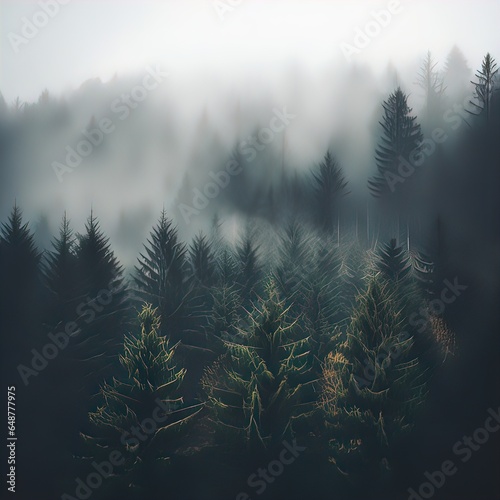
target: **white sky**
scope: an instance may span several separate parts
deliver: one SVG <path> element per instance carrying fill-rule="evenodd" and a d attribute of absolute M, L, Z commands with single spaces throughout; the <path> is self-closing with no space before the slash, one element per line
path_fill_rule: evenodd
<path fill-rule="evenodd" d="M 202 78 L 208 72 L 230 79 L 242 71 L 270 72 L 278 71 L 290 62 L 306 66 L 310 69 L 347 62 L 341 50 L 341 42 L 352 43 L 356 28 L 363 28 L 372 18 L 372 11 L 388 8 L 389 1 L 242 0 L 220 19 L 213 0 L 189 0 L 163 1 L 141 0 L 71 0 L 26 44 L 19 45 L 19 52 L 15 53 L 9 40 L 9 33 L 21 34 L 24 16 L 30 20 L 41 9 L 39 3 L 59 0 L 2 0 L 0 4 L 0 90 L 9 103 L 18 96 L 23 100 L 34 101 L 45 87 L 55 94 L 77 87 L 88 78 L 99 77 L 106 81 L 116 73 L 123 74 L 143 69 L 147 63 L 162 61 L 170 70 L 181 70 Z M 369 63 L 376 72 L 384 71 L 390 59 L 399 70 L 417 63 L 427 49 L 431 49 L 436 59 L 442 61 L 455 42 L 463 50 L 472 68 L 476 70 L 487 50 L 500 59 L 500 38 L 497 33 L 500 16 L 500 1 L 438 1 L 400 0 L 401 9 L 361 53 L 353 56 L 352 61 Z M 237 4 L 239 0 L 216 0 L 221 4 Z"/>

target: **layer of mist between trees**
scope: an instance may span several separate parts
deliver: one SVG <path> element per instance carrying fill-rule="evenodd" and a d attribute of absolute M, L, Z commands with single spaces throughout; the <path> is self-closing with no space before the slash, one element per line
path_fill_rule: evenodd
<path fill-rule="evenodd" d="M 10 341 L 4 356 L 4 374 L 17 374 L 27 383 L 19 417 L 26 433 L 19 453 L 36 486 L 22 486 L 50 497 L 74 495 L 77 478 L 86 478 L 92 462 L 105 460 L 116 449 L 125 459 L 93 494 L 93 498 L 152 498 L 167 490 L 176 498 L 234 498 L 243 489 L 255 495 L 246 482 L 250 474 L 278 456 L 285 442 L 297 441 L 306 450 L 262 495 L 268 498 L 300 498 L 317 487 L 317 498 L 364 498 L 401 498 L 413 479 L 412 466 L 424 471 L 430 454 L 417 447 L 424 434 L 420 422 L 437 439 L 472 421 L 455 414 L 455 424 L 445 431 L 435 415 L 452 399 L 454 410 L 460 409 L 456 396 L 462 392 L 484 405 L 493 401 L 496 378 L 484 377 L 477 364 L 492 366 L 498 341 L 490 327 L 497 317 L 490 307 L 498 297 L 499 204 L 498 189 L 500 103 L 495 61 L 488 54 L 473 79 L 474 94 L 468 95 L 467 67 L 458 50 L 453 49 L 443 78 L 428 55 L 417 80 L 425 92 L 425 106 L 418 115 L 411 109 L 405 89 L 397 83 L 380 101 L 380 122 L 374 129 L 372 159 L 363 181 L 367 194 L 348 178 L 346 159 L 327 143 L 315 166 L 297 171 L 260 159 L 261 175 L 247 167 L 238 150 L 232 155 L 244 168 L 200 216 L 200 222 L 187 227 L 175 212 L 178 203 L 189 202 L 192 188 L 189 172 L 174 202 L 148 230 L 149 208 L 138 214 L 136 224 L 124 222 L 123 246 L 131 239 L 144 246 L 123 268 L 114 252 L 114 241 L 99 227 L 100 210 L 93 209 L 79 233 L 65 214 L 58 235 L 34 233 L 16 202 L 2 226 L 0 238 L 2 333 Z M 15 163 L 24 128 L 37 126 L 37 115 L 61 109 L 48 98 L 37 104 L 9 110 L 2 126 L 4 164 Z M 77 332 L 53 358 L 43 354 L 52 333 L 62 331 L 69 322 L 77 323 Z M 161 423 L 143 439 L 130 433 L 152 415 L 161 400 Z M 443 304 L 442 291 L 458 280 L 467 290 Z M 31 457 L 44 455 L 58 471 L 57 479 Z M 401 174 L 401 165 L 424 159 L 413 171 Z M 18 174 L 3 169 L 2 186 L 8 185 Z M 483 389 L 474 396 L 460 384 L 466 381 Z M 45 358 L 45 365 L 32 365 L 33 349 Z M 447 136 L 429 148 L 425 139 Z M 453 108 L 454 96 L 462 109 Z M 408 449 L 420 450 L 408 458 Z"/>

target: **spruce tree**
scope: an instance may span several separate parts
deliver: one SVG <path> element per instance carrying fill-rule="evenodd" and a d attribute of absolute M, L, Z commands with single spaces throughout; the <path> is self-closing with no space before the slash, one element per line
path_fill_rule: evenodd
<path fill-rule="evenodd" d="M 174 226 L 172 221 L 167 218 L 165 211 L 162 211 L 159 221 L 152 231 L 144 252 L 140 254 L 139 261 L 134 278 L 137 289 L 137 295 L 157 308 L 160 314 L 161 332 L 175 342 L 182 340 L 184 344 L 193 342 L 192 335 L 194 313 L 192 299 L 192 290 L 189 281 L 187 250 L 185 244 L 179 241 L 177 230 Z"/>
<path fill-rule="evenodd" d="M 416 121 L 416 117 L 411 115 L 412 109 L 408 106 L 406 94 L 398 87 L 382 105 L 384 113 L 380 125 L 382 129 L 382 134 L 375 153 L 375 159 L 378 173 L 367 182 L 371 193 L 386 200 L 393 198 L 395 192 L 401 188 L 400 182 L 403 178 L 399 172 L 400 164 L 404 161 L 411 163 L 411 154 L 418 151 L 419 143 L 422 138 L 420 127 Z M 403 199 L 399 195 L 397 199 Z"/>
<path fill-rule="evenodd" d="M 45 285 L 50 293 L 51 310 L 49 316 L 49 323 L 53 327 L 62 322 L 73 321 L 76 315 L 76 308 L 78 304 L 78 300 L 83 298 L 78 279 L 78 262 L 76 254 L 76 242 L 65 212 L 59 232 L 59 237 L 55 238 L 52 243 L 52 249 L 45 254 L 45 261 L 43 267 L 43 276 Z"/>
<path fill-rule="evenodd" d="M 36 335 L 35 331 L 41 318 L 40 314 L 45 302 L 41 292 L 40 272 L 39 267 L 42 256 L 36 247 L 33 235 L 29 228 L 29 224 L 24 222 L 20 208 L 15 204 L 6 223 L 2 223 L 0 234 L 0 273 L 2 278 L 0 282 L 0 312 L 2 336 L 9 341 L 9 352 L 17 354 L 17 350 L 23 345 L 31 347 Z M 9 355 L 9 362 L 13 357 Z M 28 309 L 30 314 L 25 314 Z"/>
<path fill-rule="evenodd" d="M 328 150 L 322 162 L 316 172 L 313 172 L 313 180 L 315 211 L 315 220 L 318 226 L 324 231 L 329 234 L 333 233 L 335 229 L 338 216 L 339 206 L 341 197 L 347 194 L 347 184 L 341 168 Z"/>
<path fill-rule="evenodd" d="M 138 331 L 126 337 L 120 359 L 120 371 L 113 377 L 111 382 L 102 385 L 99 395 L 100 402 L 96 410 L 89 414 L 92 430 L 91 435 L 81 434 L 94 461 L 108 460 L 111 452 L 118 451 L 123 459 L 123 463 L 113 469 L 109 493 L 137 492 L 139 499 L 149 494 L 157 493 L 173 479 L 169 466 L 188 431 L 188 426 L 194 424 L 196 415 L 203 409 L 201 404 L 187 405 L 182 396 L 182 384 L 187 370 L 178 366 L 174 358 L 177 345 L 172 345 L 160 332 L 160 320 L 157 310 L 146 304 L 138 315 Z"/>
<path fill-rule="evenodd" d="M 296 319 L 289 317 L 289 310 L 278 296 L 275 284 L 271 281 L 267 286 L 265 298 L 260 300 L 248 317 L 246 329 L 240 332 L 241 338 L 234 342 L 225 341 L 226 353 L 207 370 L 202 380 L 202 386 L 207 398 L 207 405 L 217 430 L 227 436 L 226 442 L 234 448 L 258 454 L 280 446 L 282 441 L 293 436 L 293 421 L 308 414 L 312 409 L 312 403 L 305 400 L 306 387 L 310 382 L 308 339 L 301 330 Z"/>
<path fill-rule="evenodd" d="M 235 254 L 236 266 L 236 282 L 244 303 L 248 308 L 253 300 L 255 300 L 260 290 L 260 284 L 262 276 L 262 267 L 259 256 L 259 248 L 255 242 L 255 232 L 248 229 L 237 246 Z"/>
<path fill-rule="evenodd" d="M 346 340 L 333 352 L 328 355 L 323 372 L 323 390 L 320 405 L 324 413 L 326 434 L 331 452 L 331 460 L 339 470 L 354 480 L 362 478 L 365 484 L 375 484 L 387 477 L 391 468 L 391 447 L 401 435 L 410 430 L 414 422 L 415 413 L 425 398 L 425 371 L 412 351 L 413 339 L 397 298 L 386 281 L 376 274 L 370 278 L 366 291 L 360 295 L 347 330 Z"/>
<path fill-rule="evenodd" d="M 127 320 L 129 312 L 127 289 L 123 276 L 122 268 L 110 246 L 109 240 L 100 229 L 98 221 L 92 211 L 86 223 L 84 233 L 78 235 L 78 242 L 76 248 L 76 252 L 78 275 L 78 285 L 81 292 L 80 299 L 75 311 L 75 319 L 81 331 L 70 347 L 75 350 L 76 358 L 85 362 L 85 371 L 92 374 L 93 379 L 103 375 L 116 360 L 122 340 L 120 333 L 122 327 Z"/>
<path fill-rule="evenodd" d="M 498 88 L 497 76 L 498 68 L 496 63 L 489 53 L 487 53 L 482 62 L 481 69 L 476 72 L 475 76 L 477 80 L 471 82 L 475 88 L 475 99 L 470 101 L 476 110 L 475 114 L 479 114 L 481 111 L 486 110 L 486 119 L 489 123 L 491 116 L 493 94 Z"/>

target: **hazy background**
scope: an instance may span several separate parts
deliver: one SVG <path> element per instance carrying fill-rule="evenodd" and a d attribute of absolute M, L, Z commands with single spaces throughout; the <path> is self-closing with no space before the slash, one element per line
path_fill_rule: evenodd
<path fill-rule="evenodd" d="M 456 43 L 465 55 L 473 76 L 487 50 L 494 56 L 500 53 L 497 23 L 500 18 L 500 2 L 400 1 L 399 11 L 361 51 L 347 60 L 342 51 L 342 43 L 352 44 L 357 30 L 373 19 L 372 12 L 387 8 L 390 2 L 332 1 L 243 1 L 233 7 L 229 1 L 69 1 L 31 40 L 14 51 L 8 34 L 21 34 L 24 16 L 31 20 L 40 7 L 36 1 L 4 1 L 0 4 L 1 46 L 0 90 L 9 109 L 18 97 L 22 103 L 40 102 L 35 115 L 22 121 L 3 111 L 0 217 L 4 220 L 16 199 L 37 232 L 39 244 L 46 245 L 66 210 L 75 230 L 81 230 L 92 206 L 125 264 L 132 263 L 162 207 L 179 220 L 178 200 L 189 201 L 193 186 L 203 187 L 209 171 L 220 170 L 236 147 L 262 127 L 267 127 L 275 109 L 285 108 L 296 116 L 283 134 L 278 134 L 249 167 L 257 182 L 270 182 L 283 169 L 302 171 L 309 169 L 331 148 L 344 170 L 352 192 L 367 194 L 366 180 L 375 170 L 373 155 L 379 132 L 377 127 L 382 101 L 400 83 L 418 115 L 423 105 L 423 92 L 414 84 L 426 51 L 430 49 L 440 71 L 448 54 Z M 82 130 L 91 128 L 103 117 L 109 117 L 117 128 L 73 172 L 65 174 L 60 183 L 52 167 L 54 161 L 64 162 L 66 145 L 74 146 L 83 138 Z M 122 121 L 110 105 L 142 80 L 150 65 L 158 64 L 170 74 Z M 217 207 L 213 201 L 207 211 L 194 218 L 186 232 L 191 234 L 205 225 Z M 455 97 L 448 96 L 450 107 Z"/>

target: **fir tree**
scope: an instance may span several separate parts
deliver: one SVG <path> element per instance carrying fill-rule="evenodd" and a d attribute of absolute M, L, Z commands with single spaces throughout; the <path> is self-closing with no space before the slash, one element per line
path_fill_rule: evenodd
<path fill-rule="evenodd" d="M 248 327 L 240 333 L 242 339 L 238 342 L 225 342 L 226 352 L 214 365 L 207 370 L 202 380 L 202 387 L 207 396 L 207 404 L 217 429 L 232 436 L 230 443 L 237 448 L 259 453 L 267 449 L 275 449 L 284 439 L 293 435 L 293 420 L 306 415 L 312 408 L 303 398 L 310 373 L 308 342 L 296 321 L 289 317 L 289 310 L 278 296 L 275 285 L 271 282 L 267 286 L 265 299 L 261 299 L 248 318 Z"/>
<path fill-rule="evenodd" d="M 192 331 L 193 325 L 192 295 L 187 266 L 187 249 L 184 243 L 179 241 L 176 229 L 172 221 L 167 218 L 163 210 L 158 223 L 153 229 L 144 253 L 140 253 L 139 264 L 136 268 L 135 280 L 138 296 L 158 308 L 161 320 L 161 330 L 164 335 L 169 335 L 170 339 L 175 342 L 179 340 L 189 343 L 194 339 L 187 338 Z"/>
<path fill-rule="evenodd" d="M 380 123 L 383 133 L 375 153 L 375 157 L 378 173 L 368 182 L 371 193 L 375 196 L 386 199 L 400 187 L 399 182 L 403 179 L 398 171 L 402 161 L 409 162 L 411 153 L 418 151 L 419 143 L 422 138 L 420 127 L 416 122 L 416 117 L 411 115 L 412 109 L 408 106 L 406 94 L 398 87 L 383 104 L 384 114 Z"/>
<path fill-rule="evenodd" d="M 374 484 L 386 478 L 391 468 L 391 447 L 399 436 L 411 429 L 418 407 L 423 403 L 425 396 L 425 371 L 412 353 L 413 337 L 407 332 L 407 324 L 396 297 L 386 282 L 375 275 L 370 280 L 366 291 L 359 296 L 357 306 L 353 313 L 347 332 L 347 338 L 336 351 L 329 354 L 323 371 L 323 391 L 320 405 L 323 410 L 326 423 L 326 431 L 331 451 L 331 460 L 337 468 L 354 479 L 362 477 L 365 484 Z"/>
<path fill-rule="evenodd" d="M 76 248 L 78 279 L 81 300 L 75 310 L 75 320 L 82 331 L 76 338 L 70 349 L 75 351 L 76 358 L 85 361 L 86 370 L 95 379 L 98 375 L 103 376 L 117 357 L 122 340 L 118 333 L 127 319 L 129 310 L 126 284 L 123 279 L 122 268 L 110 246 L 109 240 L 100 229 L 97 218 L 91 212 L 85 227 L 85 233 L 78 235 L 78 242 Z"/>
<path fill-rule="evenodd" d="M 52 304 L 49 321 L 52 326 L 54 326 L 61 322 L 73 321 L 75 319 L 78 300 L 83 298 L 82 291 L 78 285 L 78 262 L 75 250 L 76 248 L 76 242 L 65 213 L 60 227 L 59 236 L 52 241 L 52 249 L 45 254 L 45 261 L 43 267 L 43 272 L 44 282 L 51 295 L 51 300 Z"/>
<path fill-rule="evenodd" d="M 332 156 L 329 150 L 325 155 L 323 161 L 319 166 L 318 171 L 313 173 L 314 200 L 316 207 L 315 219 L 322 230 L 329 234 L 334 232 L 338 214 L 340 198 L 346 194 L 347 181 L 346 181 L 341 168 Z"/>
<path fill-rule="evenodd" d="M 475 88 L 475 100 L 470 101 L 476 110 L 475 114 L 479 114 L 484 108 L 486 111 L 486 119 L 489 123 L 491 116 L 492 103 L 493 93 L 497 90 L 497 76 L 498 70 L 496 62 L 488 52 L 482 62 L 481 68 L 475 75 L 477 82 L 472 81 Z"/>
<path fill-rule="evenodd" d="M 187 432 L 187 426 L 193 424 L 195 416 L 202 410 L 202 404 L 186 405 L 182 395 L 182 385 L 186 370 L 177 366 L 175 359 L 176 345 L 171 345 L 167 337 L 161 335 L 158 311 L 146 303 L 138 316 L 139 332 L 125 337 L 123 352 L 120 356 L 121 371 L 112 381 L 102 386 L 99 396 L 101 402 L 95 411 L 89 414 L 93 436 L 82 434 L 94 461 L 109 460 L 110 453 L 116 449 L 123 458 L 123 464 L 114 469 L 111 481 L 115 482 L 114 489 L 127 486 L 138 492 L 139 496 L 158 491 L 173 478 L 168 476 L 168 467 Z"/>

